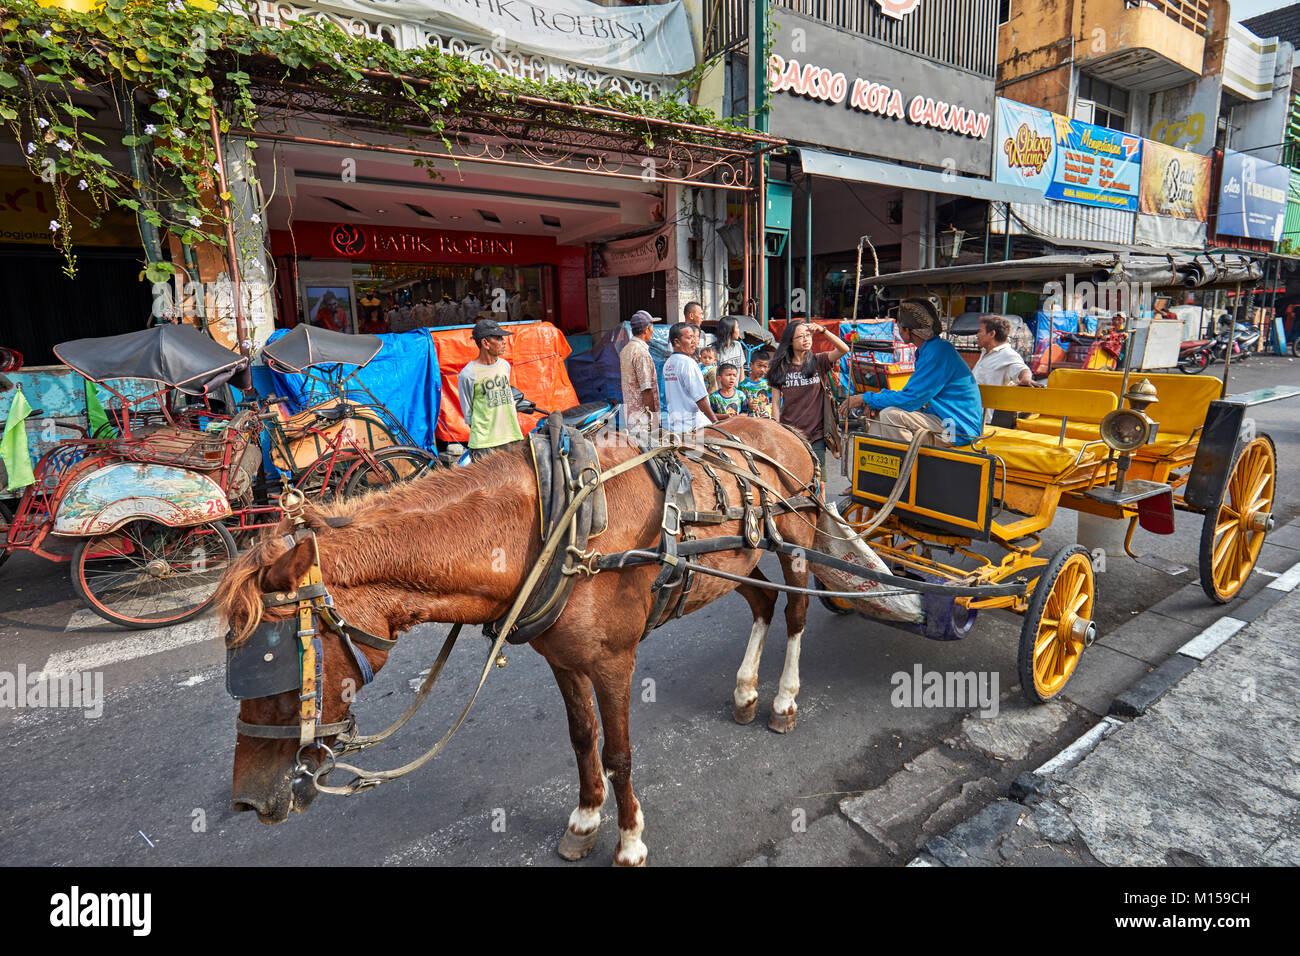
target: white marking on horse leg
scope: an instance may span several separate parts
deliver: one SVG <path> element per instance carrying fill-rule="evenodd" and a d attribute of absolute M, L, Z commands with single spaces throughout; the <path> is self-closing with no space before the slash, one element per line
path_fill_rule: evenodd
<path fill-rule="evenodd" d="M 615 866 L 643 866 L 647 856 L 647 849 L 641 839 L 644 828 L 644 816 L 638 803 L 634 826 L 626 830 L 620 829 L 620 845 L 615 857 Z"/>
<path fill-rule="evenodd" d="M 795 699 L 799 690 L 799 659 L 802 630 L 790 636 L 787 643 L 785 663 L 779 683 L 778 691 L 773 702 L 773 711 L 778 714 L 785 715 L 793 714 L 797 708 Z"/>
<path fill-rule="evenodd" d="M 591 833 L 599 827 L 601 820 L 600 807 L 587 809 L 579 806 L 570 815 L 568 828 L 575 833 L 583 835 Z"/>
<path fill-rule="evenodd" d="M 758 671 L 767 631 L 770 625 L 769 621 L 755 619 L 745 654 L 737 674 L 737 682 L 733 697 L 736 708 L 743 709 L 753 705 L 758 696 L 757 687 Z"/>

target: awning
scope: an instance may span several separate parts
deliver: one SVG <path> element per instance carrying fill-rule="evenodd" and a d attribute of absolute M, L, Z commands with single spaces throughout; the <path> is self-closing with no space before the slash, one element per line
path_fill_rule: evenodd
<path fill-rule="evenodd" d="M 862 158 L 846 156 L 800 147 L 798 151 L 805 174 L 821 175 L 835 178 L 952 195 L 957 195 L 992 201 L 1041 204 L 1044 200 L 1041 192 L 1029 188 L 916 169 Z"/>

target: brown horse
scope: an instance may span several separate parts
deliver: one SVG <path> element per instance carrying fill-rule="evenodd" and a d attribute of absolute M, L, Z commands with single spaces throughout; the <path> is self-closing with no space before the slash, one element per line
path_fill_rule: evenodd
<path fill-rule="evenodd" d="M 541 550 L 537 488 L 529 454 L 522 448 L 502 451 L 462 470 L 443 471 L 366 497 L 306 510 L 307 523 L 316 533 L 323 579 L 342 615 L 355 626 L 389 639 L 422 622 L 488 623 L 505 615 Z M 562 693 L 579 772 L 579 800 L 557 849 L 567 860 L 584 857 L 594 845 L 608 774 L 616 793 L 621 838 L 616 864 L 644 864 L 643 815 L 632 789 L 629 708 L 638 642 L 652 608 L 651 586 L 658 564 L 606 571 L 579 580 L 561 617 L 531 644 L 549 663 Z M 261 594 L 294 590 L 313 562 L 310 537 L 289 548 L 282 538 L 291 528 L 286 520 L 229 569 L 216 598 L 237 646 L 260 620 L 280 619 L 294 613 L 294 606 L 262 609 Z M 274 823 L 305 809 L 316 792 L 310 776 L 296 766 L 297 741 L 240 736 L 235 749 L 232 797 L 235 810 L 254 810 L 263 822 Z M 644 466 L 614 477 L 606 487 L 610 527 L 590 543 L 604 554 L 658 547 L 663 498 Z M 758 664 L 777 598 L 773 591 L 700 574 L 684 607 L 689 614 L 736 588 L 750 604 L 754 622 L 734 693 L 734 718 L 746 724 L 756 715 Z M 813 478 L 813 463 L 803 440 L 779 423 L 741 417 L 723 424 L 731 435 L 774 458 L 807 486 Z M 795 727 L 799 650 L 808 596 L 791 594 L 786 607 L 787 655 L 768 726 L 783 733 Z M 323 722 L 345 720 L 360 670 L 337 636 L 324 637 Z M 251 724 L 297 724 L 297 691 L 241 702 L 240 717 Z M 702 564 L 765 581 L 757 566 L 761 551 L 735 550 L 703 556 Z M 785 540 L 801 548 L 811 546 L 815 515 L 781 514 L 775 521 Z M 713 485 L 696 463 L 691 465 L 698 509 L 715 508 Z M 806 587 L 808 572 L 802 560 L 780 557 L 786 583 Z M 622 443 L 598 448 L 603 469 L 632 457 L 636 450 Z M 791 479 L 760 461 L 761 479 L 793 496 L 800 490 Z M 700 537 L 740 535 L 739 521 L 695 530 Z M 374 672 L 384 665 L 387 653 L 362 646 Z M 740 503 L 735 481 L 724 473 L 721 477 L 733 505 Z M 599 730 L 592 699 L 593 688 L 605 735 L 604 750 L 598 751 Z M 351 517 L 346 527 L 331 527 L 326 517 Z"/>

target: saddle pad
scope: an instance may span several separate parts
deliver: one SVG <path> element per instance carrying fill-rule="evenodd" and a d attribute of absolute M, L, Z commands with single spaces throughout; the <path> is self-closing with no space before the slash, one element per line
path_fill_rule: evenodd
<path fill-rule="evenodd" d="M 539 515 L 543 540 L 549 535 L 553 518 L 552 511 L 557 501 L 561 510 L 567 506 L 569 494 L 561 494 L 557 499 L 555 482 L 563 480 L 562 474 L 556 474 L 557 463 L 552 457 L 549 436 L 545 432 L 529 436 L 538 491 Z M 601 469 L 595 447 L 575 429 L 566 427 L 569 436 L 570 458 L 570 470 L 574 481 L 578 480 L 585 469 L 590 468 L 599 473 Z M 595 536 L 606 530 L 608 522 L 606 493 L 603 484 L 585 499 L 591 510 L 590 536 Z"/>

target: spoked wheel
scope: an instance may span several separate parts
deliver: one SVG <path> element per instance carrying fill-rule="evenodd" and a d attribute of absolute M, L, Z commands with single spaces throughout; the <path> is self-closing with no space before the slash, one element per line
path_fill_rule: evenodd
<path fill-rule="evenodd" d="M 842 599 L 819 596 L 820 603 L 828 610 L 834 614 L 841 615 L 849 615 L 854 613 L 856 609 L 846 600 Z M 828 586 L 818 578 L 814 578 L 814 586 L 819 589 L 830 590 Z"/>
<path fill-rule="evenodd" d="M 1078 544 L 1057 551 L 1036 582 L 1022 627 L 1018 658 L 1018 671 L 1022 694 L 1032 703 L 1043 703 L 1059 695 L 1073 674 L 1083 650 L 1094 639 L 1093 608 L 1095 597 L 1095 584 L 1091 554 Z"/>
<path fill-rule="evenodd" d="M 1179 371 L 1188 374 L 1199 374 L 1205 370 L 1210 365 L 1211 359 L 1207 351 L 1201 350 L 1179 360 L 1178 365 Z"/>
<path fill-rule="evenodd" d="M 1253 570 L 1265 538 L 1273 523 L 1272 514 L 1276 477 L 1276 454 L 1271 438 L 1261 435 L 1245 446 L 1236 458 L 1219 501 L 1207 511 L 1202 530 L 1199 557 L 1200 580 L 1205 593 L 1217 603 L 1226 603 L 1237 594 Z"/>
<path fill-rule="evenodd" d="M 374 454 L 374 465 L 363 459 L 355 468 L 345 482 L 342 492 L 343 497 L 351 497 L 372 490 L 380 490 L 399 482 L 409 481 L 424 474 L 438 464 L 436 457 L 418 449 L 402 448 L 384 450 Z"/>
<path fill-rule="evenodd" d="M 173 528 L 147 520 L 135 520 L 117 531 L 78 542 L 72 558 L 72 581 L 76 592 L 96 614 L 114 623 L 137 630 L 178 623 L 198 615 L 209 606 L 222 575 L 237 553 L 236 543 L 226 526 L 217 522 L 184 528 Z"/>

